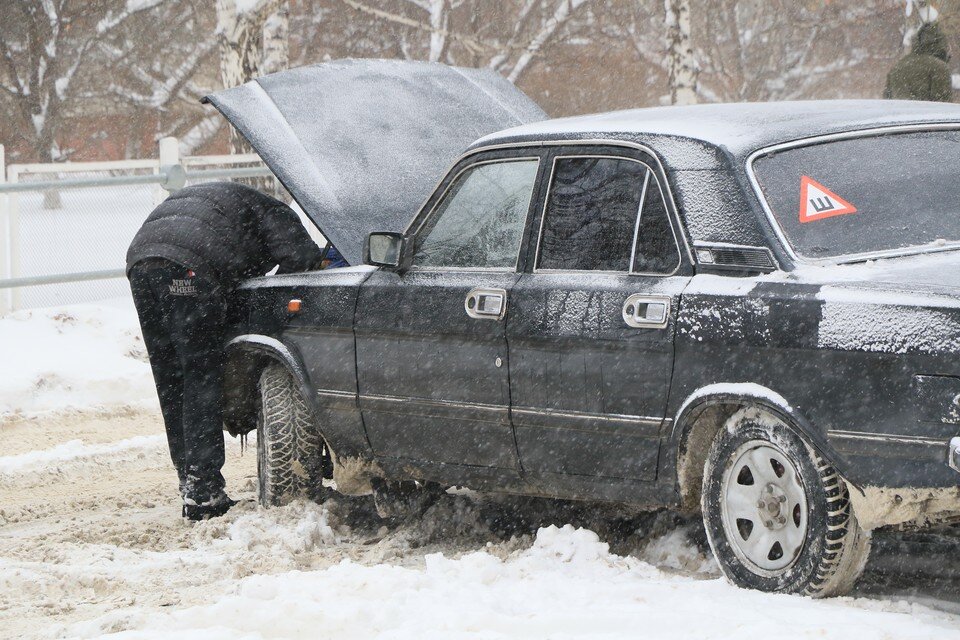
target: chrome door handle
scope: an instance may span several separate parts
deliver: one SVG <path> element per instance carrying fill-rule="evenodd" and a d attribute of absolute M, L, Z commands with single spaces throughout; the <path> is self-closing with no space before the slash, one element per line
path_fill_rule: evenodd
<path fill-rule="evenodd" d="M 488 319 L 499 320 L 504 316 L 506 309 L 506 291 L 502 289 L 495 289 L 477 288 L 470 291 L 465 300 L 464 307 L 468 316 L 477 319 Z"/>
<path fill-rule="evenodd" d="M 628 326 L 636 328 L 654 328 L 661 329 L 667 326 L 670 314 L 671 300 L 670 296 L 652 296 L 640 294 L 635 294 L 628 297 L 624 303 L 622 311 L 623 319 Z"/>

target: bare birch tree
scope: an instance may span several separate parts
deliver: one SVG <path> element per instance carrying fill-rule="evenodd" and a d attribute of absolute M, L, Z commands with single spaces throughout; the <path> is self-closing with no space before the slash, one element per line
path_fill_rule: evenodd
<path fill-rule="evenodd" d="M 496 70 L 514 82 L 518 81 L 536 60 L 542 58 L 544 51 L 580 13 L 582 8 L 597 0 L 510 0 L 481 4 L 459 0 L 391 0 L 380 4 L 365 0 L 339 0 L 343 4 L 368 17 L 399 29 L 396 36 L 402 57 L 476 66 L 485 66 Z"/>
<path fill-rule="evenodd" d="M 90 65 L 108 67 L 123 59 L 137 45 L 124 37 L 116 37 L 130 20 L 141 14 L 155 12 L 162 0 L 143 0 L 139 2 L 74 0 L 19 0 L 0 5 L 0 99 L 13 106 L 12 112 L 18 115 L 23 125 L 17 131 L 35 150 L 40 162 L 50 162 L 63 159 L 69 155 L 69 149 L 62 148 L 59 137 L 68 105 L 82 93 L 76 81 Z"/>
<path fill-rule="evenodd" d="M 258 72 L 263 75 L 283 70 L 289 67 L 290 56 L 289 51 L 289 7 L 287 1 L 278 2 L 275 9 L 267 16 L 263 26 L 263 52 Z"/>
<path fill-rule="evenodd" d="M 680 0 L 639 0 L 630 7 L 596 14 L 607 43 L 622 39 L 630 44 L 639 63 L 647 67 L 662 89 L 660 103 L 755 101 L 879 95 L 886 67 L 899 56 L 898 39 L 904 0 L 864 0 L 858 3 L 798 2 L 787 0 L 681 0 L 687 6 L 689 35 L 685 38 L 676 7 Z M 659 22 L 666 29 L 666 36 L 651 26 Z"/>
<path fill-rule="evenodd" d="M 691 40 L 690 27 L 690 0 L 664 0 L 665 23 L 670 89 L 670 104 L 692 104 L 698 102 L 697 89 L 697 79 L 698 69 Z"/>
<path fill-rule="evenodd" d="M 218 34 L 220 46 L 220 75 L 223 86 L 228 88 L 240 85 L 254 77 L 285 68 L 288 61 L 288 6 L 286 0 L 217 0 L 216 5 Z M 230 134 L 231 149 L 233 153 L 251 153 L 252 149 L 240 133 L 231 127 Z M 265 48 L 265 39 L 269 46 Z"/>
<path fill-rule="evenodd" d="M 136 22 L 152 18 L 158 22 L 164 9 L 162 0 L 22 0 L 0 5 L 0 107 L 4 113 L 13 115 L 20 124 L 9 129 L 29 147 L 41 163 L 68 159 L 73 151 L 62 143 L 67 118 L 76 105 L 117 97 L 110 79 L 120 75 L 138 77 L 139 88 L 148 93 L 138 94 L 138 89 L 128 86 L 120 94 L 127 105 L 139 100 L 155 109 L 167 105 L 179 92 L 204 55 L 202 51 L 176 51 L 166 57 L 177 71 L 161 79 L 146 72 L 142 60 L 141 39 L 129 37 Z M 52 209 L 60 206 L 57 191 L 47 191 L 44 204 Z M 111 73 L 102 72 L 112 67 L 123 71 Z"/>

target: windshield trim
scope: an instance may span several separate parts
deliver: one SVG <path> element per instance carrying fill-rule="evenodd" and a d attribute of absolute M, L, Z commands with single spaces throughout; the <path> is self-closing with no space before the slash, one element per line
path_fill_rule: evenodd
<path fill-rule="evenodd" d="M 872 259 L 889 258 L 941 252 L 960 249 L 960 241 L 939 245 L 926 244 L 888 250 L 848 254 L 843 254 L 827 258 L 816 258 L 804 255 L 796 251 L 773 212 L 760 186 L 753 166 L 756 159 L 769 154 L 789 149 L 815 145 L 820 143 L 901 133 L 960 130 L 960 122 L 948 122 L 877 127 L 803 138 L 762 148 L 750 154 L 746 160 L 745 167 L 748 178 L 765 214 L 767 219 L 781 246 L 794 263 L 818 266 L 862 262 Z"/>

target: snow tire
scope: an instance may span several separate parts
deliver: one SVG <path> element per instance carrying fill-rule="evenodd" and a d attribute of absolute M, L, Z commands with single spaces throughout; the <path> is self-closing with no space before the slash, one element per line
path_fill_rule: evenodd
<path fill-rule="evenodd" d="M 270 365 L 261 373 L 257 437 L 259 501 L 264 506 L 280 506 L 297 497 L 315 498 L 321 494 L 323 478 L 332 470 L 328 452 L 307 404 L 291 374 L 282 365 Z"/>
<path fill-rule="evenodd" d="M 814 597 L 841 596 L 851 590 L 866 565 L 870 548 L 870 534 L 860 526 L 853 511 L 847 486 L 836 470 L 813 449 L 796 430 L 770 415 L 755 408 L 747 408 L 733 415 L 715 437 L 705 465 L 701 502 L 704 523 L 710 545 L 725 577 L 738 586 L 769 592 L 797 593 Z M 735 510 L 729 478 L 735 477 L 742 486 L 744 469 L 734 469 L 753 450 L 768 451 L 775 481 L 778 472 L 803 495 L 794 501 L 786 495 L 778 501 L 787 505 L 784 516 L 803 524 L 802 539 L 795 552 L 781 557 L 782 566 L 777 566 L 776 546 L 770 553 L 776 567 L 770 571 L 753 562 L 744 552 L 743 531 L 730 524 L 735 518 L 724 516 Z M 758 501 L 753 507 L 758 508 L 756 527 L 777 526 L 758 505 L 770 506 L 758 492 L 766 489 L 757 482 Z M 765 541 L 776 540 L 776 532 L 771 531 Z M 749 520 L 735 520 L 738 528 Z M 746 473 L 747 484 L 753 484 L 752 476 Z M 740 541 L 730 537 L 741 535 Z M 752 535 L 752 526 L 745 536 Z M 760 534 L 769 533 L 758 528 Z"/>

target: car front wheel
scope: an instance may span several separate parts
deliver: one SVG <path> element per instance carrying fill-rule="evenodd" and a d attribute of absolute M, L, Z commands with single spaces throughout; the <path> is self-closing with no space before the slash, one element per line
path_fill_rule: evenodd
<path fill-rule="evenodd" d="M 817 597 L 841 595 L 851 589 L 865 566 L 870 547 L 870 534 L 861 528 L 853 511 L 846 484 L 836 471 L 793 429 L 774 417 L 755 409 L 745 409 L 731 417 L 715 438 L 705 466 L 701 503 L 705 527 L 711 547 L 724 574 L 738 586 L 771 592 L 799 593 Z"/>
<path fill-rule="evenodd" d="M 280 506 L 297 497 L 317 499 L 322 495 L 324 477 L 331 477 L 332 466 L 329 451 L 322 439 L 309 409 L 293 377 L 282 365 L 269 365 L 261 374 L 259 385 L 259 404 L 257 434 L 257 448 L 259 499 L 262 506 Z"/>

